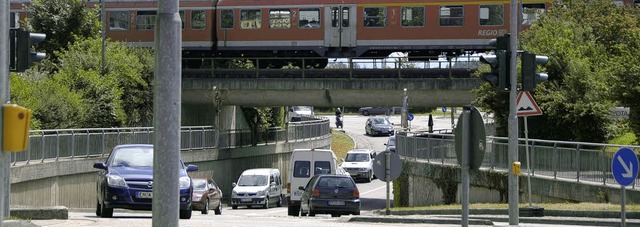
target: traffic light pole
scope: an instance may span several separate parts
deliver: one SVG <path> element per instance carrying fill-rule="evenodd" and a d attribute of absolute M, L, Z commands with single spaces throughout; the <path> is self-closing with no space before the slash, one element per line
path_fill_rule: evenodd
<path fill-rule="evenodd" d="M 510 46 L 509 48 L 511 53 L 509 65 L 510 65 L 510 78 L 509 105 L 508 130 L 508 150 L 510 163 L 518 162 L 518 121 L 516 113 L 517 91 L 517 48 L 518 26 L 518 0 L 511 0 L 510 6 L 510 29 L 511 33 L 510 40 Z M 509 170 L 508 185 L 509 223 L 511 225 L 519 225 L 519 201 L 518 176 L 513 173 L 513 169 Z"/>
<path fill-rule="evenodd" d="M 10 97 L 9 92 L 10 87 L 9 82 L 9 37 L 8 37 L 10 29 L 9 24 L 10 19 L 9 4 L 9 0 L 0 0 L 0 15 L 4 15 L 0 19 L 0 51 L 0 76 L 0 104 L 7 103 Z M 0 197 L 0 225 L 1 227 L 4 220 L 4 217 L 9 215 L 10 189 L 10 153 L 1 151 L 0 149 L 0 193 L 3 193 Z M 4 121 L 0 120 L 0 128 L 2 129 Z M 0 130 L 0 136 L 1 139 L 3 137 L 2 132 L 4 130 Z M 0 119 L 4 118 L 1 113 L 4 111 L 0 111 Z M 0 138 L 0 148 L 2 147 L 2 141 Z"/>

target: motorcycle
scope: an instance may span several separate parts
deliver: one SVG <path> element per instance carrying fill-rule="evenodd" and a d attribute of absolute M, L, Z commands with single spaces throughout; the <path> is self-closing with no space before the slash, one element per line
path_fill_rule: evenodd
<path fill-rule="evenodd" d="M 340 128 L 343 129 L 343 116 L 341 115 L 337 116 L 336 117 L 336 128 Z"/>

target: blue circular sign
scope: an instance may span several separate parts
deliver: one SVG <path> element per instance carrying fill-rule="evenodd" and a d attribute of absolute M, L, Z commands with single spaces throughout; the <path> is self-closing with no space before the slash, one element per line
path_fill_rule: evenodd
<path fill-rule="evenodd" d="M 612 163 L 611 167 L 613 176 L 618 183 L 622 186 L 628 186 L 634 182 L 638 175 L 638 159 L 634 151 L 628 148 L 621 148 L 616 152 L 612 158 Z"/>
<path fill-rule="evenodd" d="M 414 115 L 410 113 L 409 113 L 407 117 L 408 121 L 412 121 L 414 119 Z"/>
<path fill-rule="evenodd" d="M 442 112 L 446 112 L 447 108 L 446 107 L 442 107 Z"/>

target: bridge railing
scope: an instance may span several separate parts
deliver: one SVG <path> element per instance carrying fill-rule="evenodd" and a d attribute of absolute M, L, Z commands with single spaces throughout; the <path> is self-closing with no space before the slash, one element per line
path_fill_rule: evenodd
<path fill-rule="evenodd" d="M 478 68 L 480 64 L 477 58 L 463 58 L 453 61 L 408 61 L 403 57 L 389 57 L 384 59 L 374 58 L 342 59 L 338 61 L 331 61 L 322 69 L 317 68 L 318 61 L 326 60 L 326 58 L 295 58 L 287 59 L 291 64 L 283 67 L 274 67 L 268 64 L 274 61 L 284 61 L 280 58 L 249 58 L 245 59 L 229 58 L 197 58 L 191 59 L 187 58 L 183 61 L 197 63 L 195 67 L 188 67 L 195 64 L 184 64 L 183 77 L 190 78 L 351 78 L 403 78 L 407 79 L 414 78 L 469 78 L 468 71 Z M 429 69 L 429 74 L 425 73 L 425 69 Z"/>
<path fill-rule="evenodd" d="M 518 157 L 524 176 L 530 167 L 532 176 L 543 176 L 558 179 L 573 180 L 579 182 L 587 182 L 608 185 L 619 185 L 615 180 L 611 172 L 612 157 L 617 150 L 623 147 L 628 147 L 636 152 L 640 152 L 640 146 L 634 146 L 610 144 L 528 139 L 528 143 L 523 139 L 519 139 L 518 152 Z M 455 148 L 455 136 L 451 134 L 434 134 L 419 132 L 400 132 L 397 136 L 396 152 L 401 156 L 411 159 L 419 159 L 430 163 L 458 165 Z M 481 168 L 496 170 L 508 171 L 511 165 L 508 150 L 508 138 L 488 136 L 485 152 Z M 631 188 L 639 189 L 640 184 L 637 180 Z M 529 146 L 529 163 L 527 163 L 526 147 Z"/>
<path fill-rule="evenodd" d="M 138 143 L 152 144 L 154 139 L 154 132 L 153 127 L 137 127 L 133 128 L 98 128 L 76 129 L 36 130 L 30 130 L 28 150 L 11 154 L 11 160 L 13 165 L 35 162 L 41 163 L 47 160 L 57 161 L 61 158 L 72 159 L 81 157 L 106 156 L 115 146 L 123 144 Z M 215 128 L 208 126 L 181 126 L 181 150 L 185 151 L 212 148 L 232 148 L 290 141 L 309 140 L 315 138 L 330 135 L 329 119 L 318 118 L 310 121 L 290 123 L 288 128 L 277 127 L 269 128 L 263 132 L 253 133 L 247 129 L 229 130 L 218 133 Z"/>

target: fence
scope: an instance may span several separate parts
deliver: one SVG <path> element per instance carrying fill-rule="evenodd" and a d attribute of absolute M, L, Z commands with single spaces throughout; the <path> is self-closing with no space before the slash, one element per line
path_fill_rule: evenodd
<path fill-rule="evenodd" d="M 518 140 L 518 158 L 522 165 L 522 170 L 525 175 L 529 166 L 532 176 L 543 176 L 555 179 L 561 179 L 620 186 L 613 177 L 611 171 L 612 157 L 617 150 L 623 147 L 628 147 L 636 152 L 640 151 L 640 146 L 634 146 L 594 143 L 587 143 L 530 139 L 527 144 L 523 138 Z M 400 132 L 396 137 L 396 151 L 400 156 L 417 159 L 424 160 L 430 163 L 449 164 L 458 164 L 455 148 L 455 136 L 451 134 L 435 134 L 416 132 Z M 487 169 L 508 171 L 510 167 L 508 148 L 508 138 L 488 136 L 485 152 L 481 168 Z M 529 145 L 530 163 L 526 161 L 526 145 Z M 640 183 L 636 180 L 632 188 L 636 189 Z"/>
<path fill-rule="evenodd" d="M 135 128 L 100 128 L 78 129 L 36 130 L 30 130 L 28 149 L 24 152 L 12 153 L 11 158 L 12 164 L 28 164 L 33 161 L 43 162 L 47 160 L 57 161 L 61 158 L 67 158 L 72 159 L 78 157 L 104 156 L 110 152 L 113 147 L 122 144 L 139 143 L 152 144 L 154 139 L 154 127 L 137 127 Z M 329 120 L 325 118 L 315 118 L 302 122 L 290 122 L 287 128 L 278 127 L 268 128 L 264 131 L 255 133 L 247 129 L 235 129 L 218 133 L 215 128 L 208 126 L 187 126 L 181 127 L 181 150 L 185 151 L 198 149 L 217 148 L 221 149 L 254 146 L 261 144 L 306 140 L 329 135 L 330 131 Z"/>

